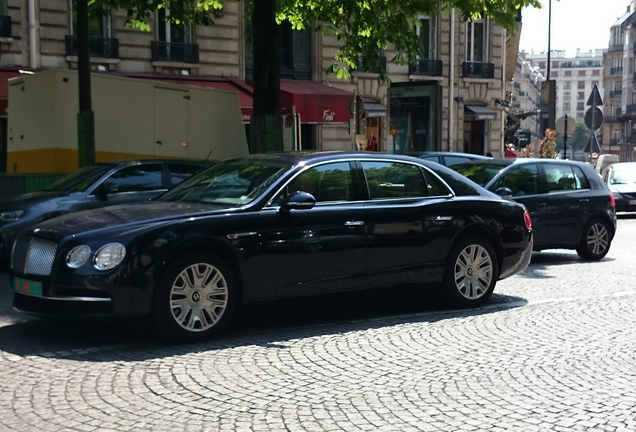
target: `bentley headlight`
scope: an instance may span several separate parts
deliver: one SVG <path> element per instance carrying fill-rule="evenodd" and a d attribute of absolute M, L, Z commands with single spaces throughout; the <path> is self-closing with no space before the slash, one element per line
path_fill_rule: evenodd
<path fill-rule="evenodd" d="M 100 248 L 95 254 L 93 261 L 94 267 L 98 270 L 109 270 L 115 267 L 121 263 L 125 257 L 126 253 L 125 246 L 119 243 L 109 243 Z"/>
<path fill-rule="evenodd" d="M 3 221 L 15 221 L 19 219 L 25 212 L 23 210 L 20 210 L 16 211 L 4 212 L 0 213 L 0 220 Z"/>
<path fill-rule="evenodd" d="M 68 267 L 74 269 L 78 268 L 82 266 L 89 260 L 91 253 L 91 248 L 86 245 L 81 245 L 72 249 L 67 255 L 66 262 Z"/>

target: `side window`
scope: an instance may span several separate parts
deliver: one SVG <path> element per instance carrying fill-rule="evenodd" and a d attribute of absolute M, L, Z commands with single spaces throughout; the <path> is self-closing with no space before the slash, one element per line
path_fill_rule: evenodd
<path fill-rule="evenodd" d="M 580 190 L 583 189 L 590 189 L 590 185 L 588 180 L 581 169 L 581 168 L 574 166 L 573 167 L 573 173 L 574 171 L 576 189 Z"/>
<path fill-rule="evenodd" d="M 110 183 L 118 187 L 117 193 L 126 192 L 149 191 L 159 190 L 163 188 L 162 175 L 162 168 L 161 164 L 142 164 L 124 168 L 116 172 L 106 179 L 103 183 Z"/>
<path fill-rule="evenodd" d="M 206 168 L 205 166 L 201 165 L 193 164 L 173 163 L 169 163 L 170 177 L 171 185 L 174 186 L 180 183 L 196 174 Z"/>
<path fill-rule="evenodd" d="M 423 170 L 427 188 L 427 193 L 429 197 L 442 196 L 448 196 L 452 194 L 445 185 L 433 174 L 427 170 Z"/>
<path fill-rule="evenodd" d="M 549 193 L 568 191 L 576 190 L 576 180 L 571 166 L 567 165 L 549 164 L 545 164 L 544 168 L 546 175 L 546 179 Z"/>
<path fill-rule="evenodd" d="M 506 187 L 510 189 L 514 196 L 533 195 L 538 193 L 539 187 L 539 174 L 538 167 L 535 163 L 530 165 L 527 165 L 516 167 L 507 172 L 502 178 L 502 180 L 498 183 L 497 188 L 502 187 Z"/>
<path fill-rule="evenodd" d="M 441 163 L 438 155 L 423 155 L 419 157 L 422 159 L 427 160 L 438 163 Z"/>
<path fill-rule="evenodd" d="M 461 163 L 468 162 L 472 159 L 468 159 L 470 158 L 459 156 L 444 156 L 446 166 L 450 166 Z"/>
<path fill-rule="evenodd" d="M 419 167 L 410 164 L 387 162 L 361 162 L 367 183 L 370 198 L 374 200 L 392 198 L 418 198 L 428 196 L 426 183 L 422 172 Z"/>
<path fill-rule="evenodd" d="M 352 196 L 352 185 L 350 165 L 348 161 L 335 163 L 326 164 L 311 168 L 299 174 L 287 187 L 287 193 L 301 191 L 311 193 L 315 198 L 317 202 L 326 202 L 349 201 Z"/>

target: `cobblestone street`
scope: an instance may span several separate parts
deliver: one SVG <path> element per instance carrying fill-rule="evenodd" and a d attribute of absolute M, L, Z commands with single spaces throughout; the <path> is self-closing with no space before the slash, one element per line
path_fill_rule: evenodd
<path fill-rule="evenodd" d="M 619 218 L 618 233 L 606 258 L 599 262 L 583 262 L 574 251 L 548 251 L 534 254 L 532 263 L 523 274 L 498 282 L 492 301 L 477 310 L 450 310 L 436 305 L 431 296 L 358 302 L 347 300 L 338 306 L 339 299 L 315 305 L 295 302 L 270 306 L 263 311 L 248 311 L 249 323 L 233 329 L 226 337 L 199 344 L 170 346 L 148 337 L 143 326 L 132 323 L 92 322 L 52 322 L 19 315 L 11 309 L 12 293 L 7 273 L 0 274 L 0 431 L 478 431 L 636 431 L 636 284 L 634 278 L 636 218 Z"/>

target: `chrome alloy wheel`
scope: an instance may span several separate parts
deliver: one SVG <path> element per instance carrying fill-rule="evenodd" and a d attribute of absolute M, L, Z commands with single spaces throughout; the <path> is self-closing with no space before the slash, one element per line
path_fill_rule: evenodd
<path fill-rule="evenodd" d="M 463 297 L 470 300 L 476 300 L 485 295 L 488 291 L 492 281 L 494 268 L 491 256 L 485 248 L 480 245 L 472 244 L 465 247 L 458 256 L 454 266 L 454 279 L 456 288 Z"/>
<path fill-rule="evenodd" d="M 610 241 L 609 237 L 609 233 L 606 227 L 603 223 L 597 222 L 592 224 L 589 228 L 587 232 L 587 246 L 590 252 L 596 255 L 604 253 L 609 246 Z"/>
<path fill-rule="evenodd" d="M 215 266 L 207 263 L 197 263 L 185 268 L 175 279 L 170 292 L 170 305 L 173 318 L 184 329 L 193 332 L 201 332 L 213 327 L 221 318 L 226 310 L 228 299 L 228 287 L 225 277 Z"/>

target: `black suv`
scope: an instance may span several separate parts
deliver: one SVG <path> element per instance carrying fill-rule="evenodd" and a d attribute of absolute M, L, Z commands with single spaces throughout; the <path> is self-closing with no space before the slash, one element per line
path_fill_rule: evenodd
<path fill-rule="evenodd" d="M 590 260 L 599 260 L 607 254 L 616 230 L 616 214 L 614 197 L 592 166 L 585 163 L 567 160 L 519 158 L 515 159 L 495 159 L 487 161 L 476 161 L 450 166 L 455 170 L 489 190 L 523 204 L 531 214 L 535 251 L 560 248 L 576 250 L 580 257 Z"/>
<path fill-rule="evenodd" d="M 108 163 L 100 163 L 84 167 L 52 184 L 43 190 L 11 197 L 0 201 L 0 262 L 6 262 L 10 255 L 13 242 L 19 231 L 32 224 L 70 212 L 119 204 L 143 201 L 153 198 L 165 192 L 195 174 L 212 165 L 208 162 L 152 159 L 153 160 L 136 160 Z"/>

